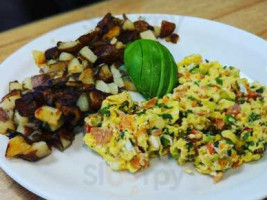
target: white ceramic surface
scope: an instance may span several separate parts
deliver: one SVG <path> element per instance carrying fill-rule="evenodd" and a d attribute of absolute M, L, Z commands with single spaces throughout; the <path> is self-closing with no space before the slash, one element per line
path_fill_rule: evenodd
<path fill-rule="evenodd" d="M 259 199 L 267 195 L 267 161 L 266 156 L 258 162 L 246 164 L 237 170 L 229 170 L 222 181 L 214 185 L 210 177 L 198 174 L 190 175 L 186 174 L 183 167 L 176 165 L 174 160 L 163 158 L 159 160 L 155 159 L 149 169 L 141 173 L 134 175 L 124 172 L 112 172 L 97 154 L 83 146 L 81 132 L 76 137 L 73 145 L 63 153 L 54 149 L 52 155 L 36 163 L 31 163 L 16 159 L 12 160 L 5 159 L 4 155 L 8 139 L 0 135 L 0 165 L 4 171 L 20 184 L 29 190 L 47 199 L 56 200 L 86 200 L 91 199 L 95 200 L 104 199 L 137 199 L 141 200 L 150 199 L 190 199 L 206 200 L 240 199 L 244 200 Z M 227 25 L 202 19 L 180 16 L 156 14 L 142 14 L 149 23 L 159 25 L 163 19 L 176 23 L 177 27 L 176 31 L 180 36 L 180 40 L 177 45 L 163 42 L 171 50 L 177 62 L 185 56 L 196 53 L 202 54 L 204 58 L 211 60 L 219 60 L 222 64 L 235 66 L 241 69 L 244 74 L 251 78 L 267 85 L 267 42 L 251 34 Z M 50 32 L 38 38 L 21 48 L 2 63 L 0 67 L 0 98 L 7 92 L 8 82 L 16 79 L 21 80 L 26 77 L 37 73 L 38 69 L 34 64 L 31 54 L 32 49 L 43 50 L 56 44 L 59 40 L 63 41 L 76 39 L 80 35 L 88 31 L 94 27 L 99 19 L 93 19 L 72 24 Z M 141 15 L 129 15 L 130 19 L 134 20 Z"/>

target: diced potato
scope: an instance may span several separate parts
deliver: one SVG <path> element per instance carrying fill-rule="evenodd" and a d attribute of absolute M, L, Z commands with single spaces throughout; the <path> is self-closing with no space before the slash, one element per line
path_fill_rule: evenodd
<path fill-rule="evenodd" d="M 53 142 L 53 146 L 57 148 L 58 150 L 63 151 L 69 147 L 71 145 L 74 138 L 74 133 L 72 132 L 66 131 L 65 129 L 61 129 L 55 133 L 57 134 Z"/>
<path fill-rule="evenodd" d="M 21 136 L 17 136 L 11 139 L 10 139 L 6 152 L 6 156 L 7 158 L 11 158 L 17 156 L 21 154 L 25 154 L 25 153 L 30 151 L 31 149 L 31 145 L 27 143 L 26 143 L 25 139 Z"/>
<path fill-rule="evenodd" d="M 110 89 L 110 93 L 113 94 L 118 94 L 118 86 L 114 83 L 109 83 L 108 85 Z"/>
<path fill-rule="evenodd" d="M 101 80 L 97 80 L 96 82 L 96 86 L 95 86 L 97 90 L 101 91 L 105 93 L 110 93 L 110 87 L 105 82 Z"/>
<path fill-rule="evenodd" d="M 76 52 L 80 49 L 81 45 L 81 44 L 77 39 L 76 41 L 62 42 L 58 42 L 57 47 L 60 50 L 66 52 Z"/>
<path fill-rule="evenodd" d="M 51 154 L 51 150 L 47 144 L 47 143 L 42 141 L 31 144 L 27 143 L 23 136 L 19 135 L 18 135 L 11 139 L 10 139 L 6 152 L 6 157 L 8 158 L 19 157 L 26 160 L 31 161 L 36 161 Z"/>
<path fill-rule="evenodd" d="M 77 73 L 81 73 L 83 71 L 83 67 L 77 58 L 73 58 L 75 59 L 72 59 L 68 65 L 68 73 L 70 74 Z"/>
<path fill-rule="evenodd" d="M 108 96 L 107 94 L 97 90 L 94 90 L 89 93 L 90 105 L 90 110 L 95 111 L 99 110 L 101 106 L 104 99 L 106 99 L 107 95 Z"/>
<path fill-rule="evenodd" d="M 119 70 L 113 65 L 110 67 L 110 69 L 112 73 L 114 78 L 122 77 L 121 76 L 121 74 Z"/>
<path fill-rule="evenodd" d="M 111 71 L 113 75 L 114 78 L 114 82 L 119 88 L 124 87 L 124 83 L 121 77 L 121 74 L 119 70 L 113 65 L 111 67 Z"/>
<path fill-rule="evenodd" d="M 0 104 L 0 108 L 1 107 L 5 110 L 13 110 L 15 107 L 15 101 L 20 98 L 21 98 L 21 92 L 17 90 L 15 90 L 11 92 L 4 97 L 3 98 Z"/>
<path fill-rule="evenodd" d="M 59 109 L 48 106 L 40 106 L 35 112 L 35 117 L 40 120 L 49 124 L 49 125 L 56 126 L 60 123 L 60 118 L 61 120 L 62 113 Z"/>
<path fill-rule="evenodd" d="M 114 79 L 114 83 L 120 88 L 124 87 L 124 82 L 121 77 L 117 77 L 115 78 Z"/>
<path fill-rule="evenodd" d="M 21 116 L 18 111 L 15 111 L 14 118 L 15 122 L 20 125 L 24 126 L 29 123 L 29 118 L 27 117 Z"/>
<path fill-rule="evenodd" d="M 21 84 L 17 81 L 12 81 L 14 82 L 10 82 L 9 85 L 9 90 L 10 92 L 14 90 L 22 90 L 23 88 L 22 84 Z"/>
<path fill-rule="evenodd" d="M 175 30 L 176 26 L 174 23 L 163 20 L 161 24 L 161 26 L 160 37 L 163 38 L 170 36 L 173 32 Z"/>
<path fill-rule="evenodd" d="M 64 150 L 69 147 L 72 143 L 73 142 L 62 137 L 60 137 L 60 141 Z"/>
<path fill-rule="evenodd" d="M 46 60 L 44 52 L 40 51 L 33 50 L 35 51 L 32 52 L 34 59 L 35 63 L 39 66 L 43 66 L 41 65 L 45 64 Z"/>
<path fill-rule="evenodd" d="M 135 28 L 134 24 L 133 23 L 133 22 L 128 19 L 127 18 L 123 24 L 122 28 L 125 30 L 134 30 Z"/>
<path fill-rule="evenodd" d="M 48 65 L 52 65 L 58 62 L 59 61 L 55 59 L 52 59 L 48 60 L 46 64 Z"/>
<path fill-rule="evenodd" d="M 62 52 L 59 57 L 59 60 L 62 61 L 69 61 L 73 59 L 75 57 L 71 54 L 66 52 Z"/>
<path fill-rule="evenodd" d="M 29 77 L 27 78 L 22 81 L 22 85 L 24 89 L 31 90 L 33 89 L 31 77 Z"/>
<path fill-rule="evenodd" d="M 64 124 L 64 120 L 59 120 L 59 123 L 58 121 L 57 125 L 48 124 L 49 130 L 53 132 L 57 130 Z"/>
<path fill-rule="evenodd" d="M 65 123 L 69 123 L 73 126 L 76 126 L 79 121 L 81 120 L 82 114 L 82 113 L 79 108 L 72 106 L 64 106 L 64 105 L 60 108 L 64 116 L 65 122 Z"/>
<path fill-rule="evenodd" d="M 89 109 L 89 99 L 87 95 L 88 94 L 83 94 L 78 98 L 77 105 L 80 109 L 82 112 L 87 112 Z"/>
<path fill-rule="evenodd" d="M 45 85 L 50 78 L 51 77 L 47 74 L 40 74 L 38 75 L 32 76 L 31 79 L 32 87 L 35 88 L 39 87 L 40 86 Z"/>
<path fill-rule="evenodd" d="M 90 67 L 90 64 L 88 60 L 83 59 L 82 62 L 81 62 L 83 67 L 85 68 Z"/>
<path fill-rule="evenodd" d="M 118 41 L 115 46 L 117 50 L 118 49 L 121 49 L 125 47 L 125 46 L 122 42 Z"/>
<path fill-rule="evenodd" d="M 115 43 L 116 45 L 117 39 L 115 36 L 113 39 L 112 37 L 112 41 L 111 39 L 110 44 L 114 45 Z"/>
<path fill-rule="evenodd" d="M 0 134 L 4 134 L 3 135 L 7 134 L 7 131 L 10 130 L 15 130 L 15 126 L 12 120 L 7 120 L 9 121 L 0 121 Z"/>
<path fill-rule="evenodd" d="M 112 28 L 107 32 L 109 33 L 107 33 L 103 36 L 104 40 L 106 38 L 111 39 L 118 36 L 120 33 L 120 27 L 118 26 L 116 26 Z"/>
<path fill-rule="evenodd" d="M 84 84 L 89 84 L 87 85 L 92 84 L 94 84 L 95 83 L 94 78 L 94 72 L 92 68 L 88 68 L 84 70 L 83 70 L 79 77 L 79 80 Z"/>
<path fill-rule="evenodd" d="M 113 81 L 113 75 L 111 71 L 107 65 L 102 65 L 100 68 L 98 75 L 98 77 L 99 79 L 105 81 L 103 82 L 109 83 Z"/>
<path fill-rule="evenodd" d="M 86 46 L 82 48 L 79 53 L 82 57 L 86 59 L 92 63 L 93 63 L 97 60 L 97 56 L 90 50 L 88 46 Z"/>
<path fill-rule="evenodd" d="M 160 35 L 161 28 L 158 26 L 154 26 L 154 33 L 156 37 L 159 37 Z"/>
<path fill-rule="evenodd" d="M 154 34 L 151 30 L 147 30 L 142 32 L 141 31 L 140 36 L 143 40 L 144 39 L 154 40 L 157 41 L 157 40 Z"/>
<path fill-rule="evenodd" d="M 51 153 L 51 149 L 49 147 L 46 142 L 41 141 L 39 142 L 33 143 L 31 148 L 32 150 L 32 152 L 36 152 L 36 155 L 39 159 L 45 157 Z"/>

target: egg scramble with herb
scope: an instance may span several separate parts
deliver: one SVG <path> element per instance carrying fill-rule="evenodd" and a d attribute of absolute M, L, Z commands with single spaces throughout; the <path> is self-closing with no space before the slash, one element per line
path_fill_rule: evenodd
<path fill-rule="evenodd" d="M 178 80 L 179 84 L 172 93 L 167 95 L 160 99 L 155 98 L 139 103 L 133 101 L 127 91 L 117 95 L 110 96 L 103 102 L 101 110 L 96 114 L 89 115 L 85 120 L 85 127 L 86 133 L 84 140 L 88 147 L 95 151 L 104 158 L 104 159 L 113 170 L 128 170 L 133 173 L 149 167 L 150 159 L 157 156 L 169 155 L 175 159 L 179 165 L 189 162 L 193 162 L 196 169 L 199 173 L 212 175 L 215 182 L 219 181 L 226 170 L 232 168 L 236 168 L 247 162 L 258 160 L 263 156 L 267 139 L 267 89 L 258 83 L 248 83 L 247 79 L 239 77 L 239 70 L 233 67 L 223 66 L 216 62 L 203 61 L 201 55 L 191 55 L 178 63 Z"/>

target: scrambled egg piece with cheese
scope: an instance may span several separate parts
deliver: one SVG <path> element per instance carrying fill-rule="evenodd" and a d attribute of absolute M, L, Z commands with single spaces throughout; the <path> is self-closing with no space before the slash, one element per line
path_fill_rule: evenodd
<path fill-rule="evenodd" d="M 184 58 L 178 65 L 178 76 L 179 84 L 172 94 L 167 95 L 160 99 L 155 98 L 139 104 L 133 101 L 127 92 L 108 97 L 103 103 L 100 111 L 96 114 L 89 115 L 85 120 L 85 127 L 86 133 L 84 140 L 88 147 L 100 154 L 113 170 L 128 170 L 132 172 L 139 171 L 149 166 L 149 160 L 156 156 L 170 155 L 181 165 L 187 162 L 193 162 L 198 172 L 211 175 L 216 182 L 220 180 L 224 171 L 231 168 L 236 168 L 244 163 L 260 159 L 263 155 L 267 139 L 267 92 L 266 87 L 258 83 L 249 83 L 246 79 L 239 76 L 239 70 L 233 67 L 222 66 L 217 62 L 204 61 L 200 55 L 195 55 Z"/>

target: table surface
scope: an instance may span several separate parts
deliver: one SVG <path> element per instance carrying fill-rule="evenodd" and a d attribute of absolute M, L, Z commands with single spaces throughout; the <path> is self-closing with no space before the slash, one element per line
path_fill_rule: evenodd
<path fill-rule="evenodd" d="M 130 13 L 161 13 L 194 16 L 213 20 L 232 25 L 252 33 L 267 40 L 267 0 L 185 0 L 109 0 L 111 1 L 106 1 L 86 7 L 66 13 L 58 15 L 32 23 L 1 33 L 0 34 L 0 63 L 11 54 L 23 45 L 44 33 L 61 26 L 82 20 L 102 16 L 108 12 L 115 14 Z M 0 169 L 0 200 L 41 200 L 41 198 L 28 191 L 16 183 L 10 178 Z"/>

